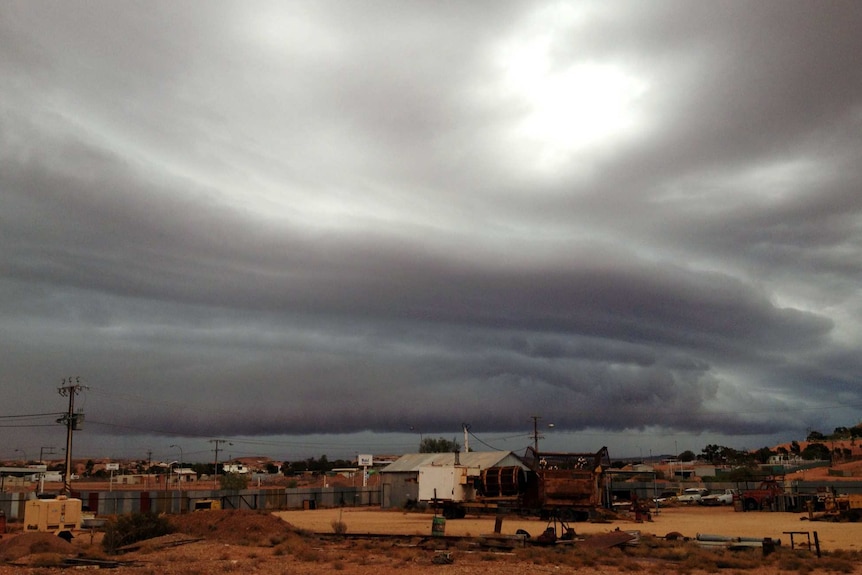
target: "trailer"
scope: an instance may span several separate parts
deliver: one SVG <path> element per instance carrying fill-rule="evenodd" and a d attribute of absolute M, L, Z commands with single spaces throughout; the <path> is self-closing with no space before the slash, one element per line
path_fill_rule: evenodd
<path fill-rule="evenodd" d="M 524 460 L 532 472 L 523 499 L 523 507 L 541 515 L 554 515 L 568 520 L 583 521 L 592 518 L 598 509 L 609 506 L 606 485 L 607 477 L 605 472 L 610 466 L 610 462 L 607 447 L 602 447 L 598 452 L 590 453 L 537 452 L 532 447 L 527 449 Z"/>
<path fill-rule="evenodd" d="M 533 448 L 528 448 L 521 465 L 492 467 L 484 469 L 460 465 L 457 458 L 453 466 L 424 466 L 419 468 L 419 500 L 441 510 L 444 517 L 451 519 L 462 518 L 468 513 L 515 513 L 567 520 L 586 520 L 594 516 L 598 509 L 607 505 L 605 469 L 610 465 L 607 448 L 603 448 L 595 453 L 536 452 Z"/>

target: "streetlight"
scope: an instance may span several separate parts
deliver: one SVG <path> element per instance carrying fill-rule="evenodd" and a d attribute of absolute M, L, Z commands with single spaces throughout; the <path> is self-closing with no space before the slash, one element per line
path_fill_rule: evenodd
<path fill-rule="evenodd" d="M 168 473 L 166 476 L 165 487 L 165 489 L 166 493 L 168 491 L 169 483 L 171 476 L 173 473 L 173 466 L 178 463 L 176 462 L 178 461 L 173 461 L 168 464 L 169 465 L 168 469 Z"/>
<path fill-rule="evenodd" d="M 46 453 L 50 454 L 54 454 L 54 451 L 55 447 L 49 446 L 42 446 L 41 448 L 40 446 L 40 451 L 39 464 L 43 464 L 43 454 L 46 450 L 50 450 Z"/>
<path fill-rule="evenodd" d="M 419 451 L 421 454 L 422 450 L 422 447 L 424 442 L 423 433 L 415 428 L 412 424 L 409 428 L 411 430 L 409 431 L 414 431 L 418 433 L 420 436 L 420 444 Z"/>
<path fill-rule="evenodd" d="M 538 421 L 542 417 L 536 415 L 530 416 L 533 421 L 534 427 L 533 433 L 534 449 L 534 453 L 539 453 L 538 443 L 539 439 L 544 439 L 544 436 L 539 433 Z M 555 423 L 548 423 L 547 426 L 548 429 L 552 429 L 555 427 Z"/>
<path fill-rule="evenodd" d="M 19 449 L 17 448 L 13 451 L 17 452 L 21 452 L 23 455 L 24 466 L 25 464 L 26 466 L 28 459 L 26 453 L 23 449 Z"/>

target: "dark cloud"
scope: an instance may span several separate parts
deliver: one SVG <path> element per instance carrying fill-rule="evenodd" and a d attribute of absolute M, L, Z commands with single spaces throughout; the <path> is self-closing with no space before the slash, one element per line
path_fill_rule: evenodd
<path fill-rule="evenodd" d="M 87 453 L 139 451 L 144 443 L 196 442 L 205 454 L 207 437 L 230 437 L 250 450 L 287 458 L 293 453 L 411 450 L 415 433 L 458 434 L 462 422 L 499 439 L 530 430 L 532 414 L 555 423 L 554 448 L 591 449 L 610 442 L 618 453 L 649 442 L 664 450 L 721 442 L 747 446 L 849 423 L 862 400 L 855 343 L 859 336 L 861 71 L 853 62 L 862 15 L 855 3 L 772 3 L 545 5 L 515 2 L 459 6 L 226 4 L 208 9 L 157 2 L 140 8 L 97 3 L 70 7 L 14 2 L 0 8 L 0 243 L 3 390 L 9 415 L 64 409 L 55 387 L 68 375 L 81 375 L 91 387 L 82 405 L 90 422 L 80 441 Z M 4 443 L 36 450 L 63 430 L 7 427 Z M 629 127 L 591 125 L 591 115 L 610 121 L 631 114 Z"/>

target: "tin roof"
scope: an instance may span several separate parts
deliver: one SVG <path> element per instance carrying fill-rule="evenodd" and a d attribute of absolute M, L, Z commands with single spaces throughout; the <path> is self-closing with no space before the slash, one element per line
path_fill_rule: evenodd
<path fill-rule="evenodd" d="M 447 453 L 424 453 L 406 454 L 382 469 L 380 473 L 395 472 L 418 472 L 420 467 L 429 465 L 448 466 L 454 465 L 455 453 Z M 524 467 L 517 455 L 510 451 L 472 452 L 460 453 L 459 458 L 461 466 L 476 467 L 483 469 L 498 466 L 518 465 Z"/>

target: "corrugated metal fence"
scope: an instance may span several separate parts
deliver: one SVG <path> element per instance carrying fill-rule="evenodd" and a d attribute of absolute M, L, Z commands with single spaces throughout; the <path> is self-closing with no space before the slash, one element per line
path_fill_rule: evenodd
<path fill-rule="evenodd" d="M 211 490 L 179 491 L 150 490 L 144 491 L 73 491 L 73 496 L 81 499 L 85 508 L 99 515 L 125 514 L 134 512 L 181 513 L 194 509 L 196 502 L 205 499 L 219 500 L 223 509 L 277 510 L 367 506 L 380 506 L 380 491 L 378 487 L 332 487 L 326 488 L 301 488 L 277 490 L 267 489 L 258 490 L 222 491 Z M 0 493 L 0 508 L 9 520 L 22 520 L 27 493 Z"/>

